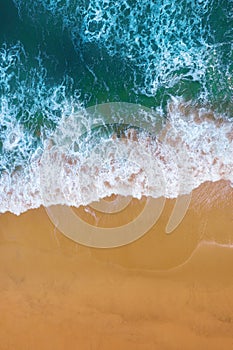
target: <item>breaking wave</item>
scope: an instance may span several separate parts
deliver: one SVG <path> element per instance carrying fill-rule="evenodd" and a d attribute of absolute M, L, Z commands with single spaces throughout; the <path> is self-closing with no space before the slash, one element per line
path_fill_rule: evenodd
<path fill-rule="evenodd" d="M 223 179 L 233 183 L 233 124 L 226 119 L 216 119 L 210 111 L 194 108 L 189 104 L 173 99 L 168 108 L 168 117 L 165 125 L 158 114 L 142 107 L 124 103 L 105 104 L 76 113 L 62 119 L 54 134 L 44 142 L 43 151 L 32 160 L 25 168 L 14 171 L 10 176 L 5 170 L 1 177 L 1 212 L 10 211 L 19 214 L 26 210 L 44 205 L 63 204 L 76 206 L 85 205 L 104 197 L 113 194 L 130 195 L 140 199 L 142 195 L 151 196 L 156 198 L 163 196 L 170 198 L 189 193 L 205 181 L 217 181 Z M 121 117 L 121 124 L 113 123 Z M 144 123 L 140 123 L 144 114 Z"/>

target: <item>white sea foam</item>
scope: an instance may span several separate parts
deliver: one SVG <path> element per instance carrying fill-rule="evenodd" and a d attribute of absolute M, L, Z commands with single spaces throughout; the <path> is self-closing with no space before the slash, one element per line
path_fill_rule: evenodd
<path fill-rule="evenodd" d="M 21 17 L 29 16 L 33 24 L 46 32 L 55 30 L 68 32 L 75 49 L 83 57 L 92 57 L 91 64 L 84 59 L 83 63 L 88 71 L 97 79 L 93 66 L 99 65 L 99 57 L 104 61 L 107 55 L 109 59 L 122 61 L 127 68 L 132 74 L 129 79 L 133 93 L 145 95 L 161 99 L 161 104 L 168 94 L 180 95 L 185 94 L 187 99 L 191 99 L 196 94 L 195 98 L 204 103 L 209 102 L 214 103 L 219 110 L 231 110 L 232 81 L 232 0 L 221 2 L 213 0 L 148 0 L 144 1 L 120 0 L 116 1 L 112 0 L 63 0 L 59 1 L 55 0 L 13 0 Z M 228 28 L 224 33 L 223 29 L 215 30 L 215 23 L 219 16 Z M 92 54 L 97 51 L 97 56 Z"/>
<path fill-rule="evenodd" d="M 103 48 L 112 56 L 119 56 L 134 69 L 134 91 L 153 96 L 162 87 L 171 88 L 179 82 L 187 80 L 198 81 L 202 86 L 202 93 L 206 96 L 205 83 L 206 73 L 210 65 L 216 64 L 212 58 L 215 46 L 208 42 L 207 37 L 211 35 L 209 26 L 204 24 L 203 17 L 206 13 L 211 12 L 213 5 L 213 0 L 194 1 L 180 0 L 137 1 L 123 0 L 115 1 L 109 0 L 71 1 L 67 0 L 59 2 L 55 0 L 37 2 L 33 0 L 13 0 L 20 13 L 27 13 L 36 23 L 40 24 L 40 13 L 45 13 L 48 20 L 59 25 L 68 31 L 76 49 L 80 51 L 80 41 L 84 44 L 94 43 Z"/>
<path fill-rule="evenodd" d="M 47 72 L 43 65 L 39 54 L 31 63 L 22 45 L 19 41 L 14 45 L 3 44 L 0 50 L 0 152 L 0 171 L 10 171 L 11 164 L 17 167 L 25 165 L 25 159 L 29 159 L 34 156 L 35 148 L 37 153 L 41 147 L 38 137 L 42 139 L 48 137 L 52 130 L 52 126 L 56 124 L 60 117 L 72 114 L 80 105 L 78 97 L 67 98 L 67 88 L 65 87 L 69 85 L 68 77 L 64 77 L 64 80 L 59 84 L 55 84 L 51 86 Z"/>
<path fill-rule="evenodd" d="M 0 212 L 10 211 L 18 214 L 31 208 L 35 208 L 41 205 L 63 204 L 77 206 L 95 201 L 111 194 L 131 195 L 138 198 L 144 195 L 156 197 L 164 196 L 168 198 L 174 198 L 181 194 L 189 193 L 205 181 L 217 181 L 223 179 L 233 183 L 233 124 L 225 118 L 219 119 L 214 118 L 213 114 L 203 109 L 194 108 L 177 100 L 172 102 L 168 108 L 168 122 L 158 130 L 156 140 L 147 133 L 137 133 L 137 137 L 124 138 L 106 137 L 100 139 L 85 151 L 75 150 L 73 146 L 77 143 L 82 130 L 79 125 L 80 112 L 62 120 L 55 134 L 51 139 L 46 141 L 43 154 L 37 154 L 28 167 L 15 172 L 10 176 L 6 172 L 2 174 L 0 181 Z M 88 114 L 83 110 L 82 115 L 88 129 Z"/>

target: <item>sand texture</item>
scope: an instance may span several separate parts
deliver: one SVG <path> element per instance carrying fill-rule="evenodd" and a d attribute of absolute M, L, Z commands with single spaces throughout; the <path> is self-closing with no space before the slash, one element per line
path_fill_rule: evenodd
<path fill-rule="evenodd" d="M 227 182 L 204 183 L 193 192 L 190 206 L 183 220 L 176 230 L 169 235 L 165 234 L 164 229 L 176 200 L 167 200 L 160 219 L 145 235 L 136 241 L 125 246 L 111 249 L 97 249 L 83 246 L 72 241 L 59 232 L 49 219 L 44 208 L 29 211 L 19 216 L 7 213 L 0 216 L 0 350 L 61 350 L 65 349 L 96 350 L 140 350 L 168 350 L 195 349 L 228 350 L 233 348 L 233 191 Z M 121 213 L 100 214 L 96 212 L 97 220 L 87 208 L 74 209 L 75 213 L 91 224 L 106 227 L 122 225 L 136 217 L 146 199 L 132 201 Z"/>

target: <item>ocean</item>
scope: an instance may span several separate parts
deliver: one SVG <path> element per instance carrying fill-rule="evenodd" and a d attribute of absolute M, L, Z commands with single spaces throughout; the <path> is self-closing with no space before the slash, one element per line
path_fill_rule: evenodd
<path fill-rule="evenodd" d="M 136 198 L 144 196 L 175 198 L 183 194 L 187 194 L 204 182 L 223 180 L 233 182 L 233 0 L 1 0 L 0 7 L 0 213 L 8 211 L 18 214 L 41 205 L 62 204 L 78 206 L 90 203 L 111 194 L 130 195 Z"/>

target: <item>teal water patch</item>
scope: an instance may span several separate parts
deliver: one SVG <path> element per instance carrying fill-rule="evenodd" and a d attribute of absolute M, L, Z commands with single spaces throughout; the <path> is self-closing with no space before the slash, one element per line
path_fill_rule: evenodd
<path fill-rule="evenodd" d="M 232 10 L 233 4 L 232 0 L 176 0 L 140 1 L 120 0 L 116 2 L 111 0 L 69 1 L 37 1 L 13 0 L 18 8 L 22 18 L 30 19 L 38 27 L 46 28 L 47 32 L 57 29 L 67 33 L 76 51 L 85 61 L 83 66 L 93 75 L 96 90 L 102 92 L 106 102 L 107 96 L 111 99 L 119 97 L 132 102 L 136 99 L 150 103 L 151 99 L 146 100 L 145 96 L 152 97 L 154 105 L 165 105 L 170 95 L 182 96 L 187 99 L 198 100 L 202 103 L 212 102 L 216 109 L 220 104 L 226 109 L 230 108 L 230 98 L 232 94 L 232 37 L 233 19 Z M 83 89 L 90 88 L 91 84 L 83 84 Z M 120 79 L 124 80 L 124 84 L 116 84 Z M 103 77 L 106 82 L 101 84 Z M 108 92 L 115 91 L 115 95 Z"/>

